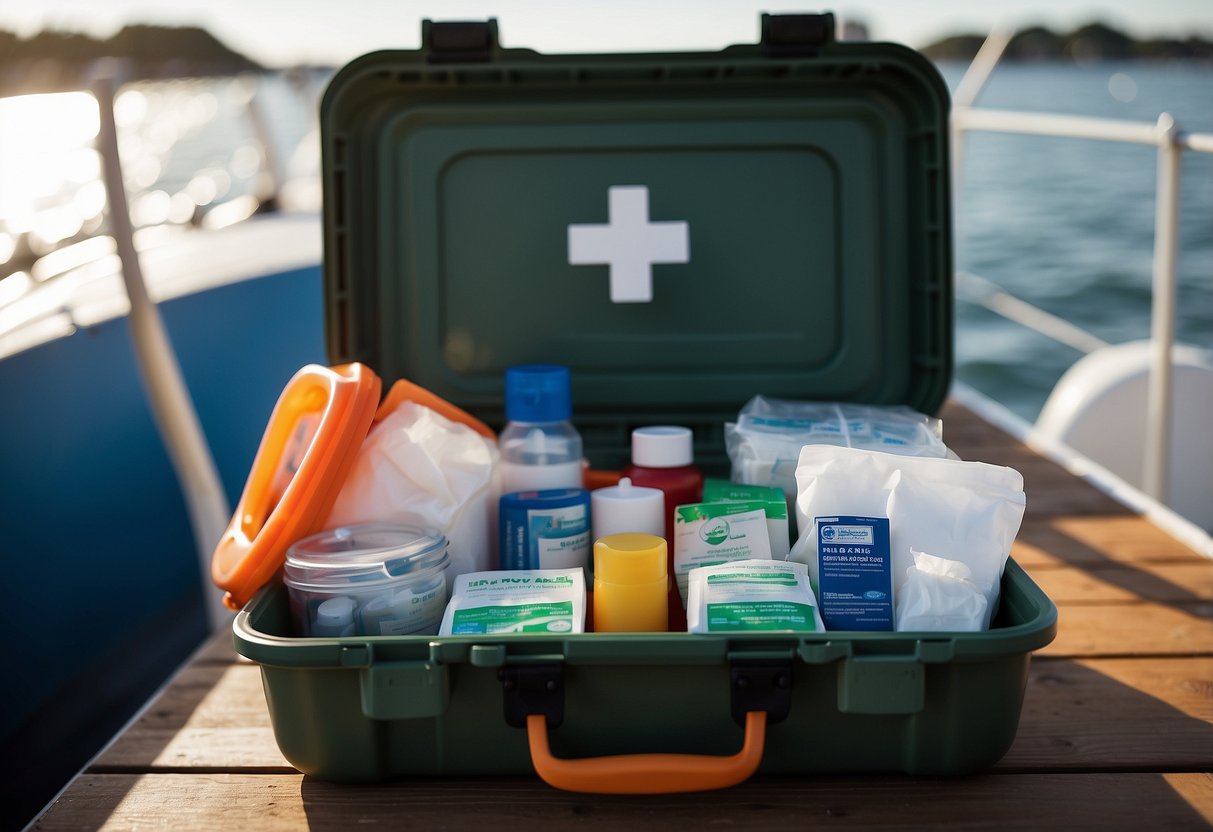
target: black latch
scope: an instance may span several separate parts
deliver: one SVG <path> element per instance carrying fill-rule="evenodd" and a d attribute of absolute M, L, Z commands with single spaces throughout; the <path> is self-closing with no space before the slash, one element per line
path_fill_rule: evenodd
<path fill-rule="evenodd" d="M 746 713 L 750 711 L 767 711 L 767 724 L 779 722 L 786 718 L 791 708 L 793 671 L 791 661 L 738 660 L 730 663 L 731 711 L 734 721 L 741 725 L 745 725 Z"/>
<path fill-rule="evenodd" d="M 558 663 L 511 666 L 501 668 L 497 674 L 503 685 L 504 714 L 507 725 L 518 728 L 525 728 L 528 714 L 544 714 L 548 729 L 558 727 L 563 721 L 563 700 L 562 666 Z"/>
<path fill-rule="evenodd" d="M 814 56 L 823 47 L 833 42 L 835 38 L 835 18 L 832 13 L 775 15 L 763 13 L 761 17 L 761 47 L 764 54 L 769 57 Z"/>
<path fill-rule="evenodd" d="M 422 48 L 427 52 L 427 60 L 431 63 L 461 63 L 484 62 L 491 60 L 498 41 L 498 30 L 496 18 L 484 21 L 437 22 L 422 20 Z"/>

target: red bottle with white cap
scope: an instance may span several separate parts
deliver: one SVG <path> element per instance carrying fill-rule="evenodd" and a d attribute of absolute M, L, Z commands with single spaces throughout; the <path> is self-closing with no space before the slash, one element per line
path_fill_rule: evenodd
<path fill-rule="evenodd" d="M 676 506 L 700 502 L 704 478 L 693 462 L 693 437 L 690 428 L 671 426 L 652 426 L 635 429 L 632 433 L 632 464 L 622 471 L 622 476 L 630 478 L 632 485 L 659 489 L 664 492 L 665 534 L 672 552 L 674 510 Z"/>

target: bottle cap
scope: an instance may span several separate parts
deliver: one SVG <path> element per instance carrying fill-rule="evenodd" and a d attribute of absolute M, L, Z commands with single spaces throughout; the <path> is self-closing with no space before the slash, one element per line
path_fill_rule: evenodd
<path fill-rule="evenodd" d="M 335 626 L 343 626 L 352 622 L 356 605 L 353 599 L 345 596 L 337 596 L 323 601 L 317 608 L 317 624 L 330 627 Z"/>
<path fill-rule="evenodd" d="M 667 580 L 667 548 L 665 539 L 654 535 L 638 533 L 622 533 L 602 537 L 594 543 L 594 564 L 596 581 L 625 584 L 644 584 Z"/>
<path fill-rule="evenodd" d="M 693 437 L 691 429 L 685 427 L 669 426 L 653 426 L 634 429 L 632 433 L 632 462 L 637 466 L 653 468 L 669 468 L 690 465 L 693 461 Z"/>
<path fill-rule="evenodd" d="M 556 422 L 569 420 L 572 414 L 569 370 L 566 366 L 552 365 L 520 365 L 507 368 L 505 379 L 505 403 L 507 420 L 519 422 Z"/>
<path fill-rule="evenodd" d="M 660 536 L 665 534 L 664 493 L 658 489 L 633 485 L 628 477 L 620 478 L 618 485 L 600 488 L 591 492 L 592 507 L 591 514 L 594 539 L 625 532 L 640 532 Z"/>

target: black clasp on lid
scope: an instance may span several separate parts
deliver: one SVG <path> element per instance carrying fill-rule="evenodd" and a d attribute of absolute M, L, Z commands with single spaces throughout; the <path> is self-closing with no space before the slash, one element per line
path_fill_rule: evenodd
<path fill-rule="evenodd" d="M 764 56 L 776 57 L 815 56 L 822 47 L 835 41 L 835 18 L 833 13 L 775 15 L 763 13 L 761 17 L 761 46 Z"/>
<path fill-rule="evenodd" d="M 422 48 L 427 54 L 427 60 L 431 63 L 465 63 L 490 61 L 498 45 L 498 28 L 496 18 L 485 21 L 460 21 L 438 22 L 422 20 Z"/>
<path fill-rule="evenodd" d="M 544 714 L 548 729 L 558 727 L 564 720 L 562 666 L 558 663 L 510 666 L 499 669 L 498 678 L 502 681 L 505 720 L 510 727 L 525 728 L 529 714 Z"/>
<path fill-rule="evenodd" d="M 791 661 L 737 660 L 730 663 L 730 688 L 731 714 L 736 723 L 745 726 L 747 711 L 766 711 L 768 725 L 784 720 L 790 711 L 792 696 L 793 669 Z"/>

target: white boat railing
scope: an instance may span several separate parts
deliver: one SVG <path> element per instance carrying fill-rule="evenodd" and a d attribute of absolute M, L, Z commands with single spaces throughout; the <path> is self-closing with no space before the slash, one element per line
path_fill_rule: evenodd
<path fill-rule="evenodd" d="M 952 110 L 954 188 L 959 183 L 965 133 L 980 131 L 1143 144 L 1157 146 L 1157 166 L 1151 320 L 1151 365 L 1147 404 L 1143 491 L 1160 502 L 1167 503 L 1172 395 L 1172 348 L 1175 340 L 1176 274 L 1180 209 L 1179 199 L 1181 162 L 1183 151 L 1213 153 L 1213 134 L 1183 132 L 1170 114 L 1162 113 L 1155 124 L 1098 118 L 977 108 L 973 105 L 1011 37 L 1003 30 L 989 36 L 958 87 Z M 1059 319 L 1009 295 L 988 283 L 980 301 L 993 311 L 1024 324 L 1027 319 L 1043 320 L 1054 318 L 1038 331 L 1056 330 Z M 1067 322 L 1060 322 L 1089 339 L 1095 339 Z"/>

